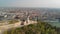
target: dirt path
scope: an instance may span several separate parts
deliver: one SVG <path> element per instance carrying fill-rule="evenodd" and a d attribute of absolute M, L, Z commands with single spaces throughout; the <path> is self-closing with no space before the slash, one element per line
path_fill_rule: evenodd
<path fill-rule="evenodd" d="M 35 21 L 31 21 L 28 23 L 24 22 L 24 25 L 19 25 L 22 23 L 20 22 L 13 24 L 6 25 L 0 26 L 0 34 L 1 34 L 6 30 L 10 29 L 11 28 L 22 27 L 22 26 L 31 24 L 38 23 Z"/>

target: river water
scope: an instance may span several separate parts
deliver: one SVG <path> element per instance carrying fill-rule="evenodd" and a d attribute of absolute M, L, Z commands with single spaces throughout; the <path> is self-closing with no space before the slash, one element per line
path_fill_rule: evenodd
<path fill-rule="evenodd" d="M 53 26 L 59 27 L 60 29 L 60 22 L 58 20 L 54 21 L 49 21 L 51 20 L 47 21 L 44 21 Z"/>
<path fill-rule="evenodd" d="M 52 25 L 53 26 L 60 27 L 60 22 L 49 22 L 48 24 Z"/>

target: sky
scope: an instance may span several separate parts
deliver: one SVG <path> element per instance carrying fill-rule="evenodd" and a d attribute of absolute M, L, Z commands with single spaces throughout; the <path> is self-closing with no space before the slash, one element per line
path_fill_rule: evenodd
<path fill-rule="evenodd" d="M 60 8 L 60 0 L 0 0 L 0 7 L 42 7 L 55 8 Z"/>

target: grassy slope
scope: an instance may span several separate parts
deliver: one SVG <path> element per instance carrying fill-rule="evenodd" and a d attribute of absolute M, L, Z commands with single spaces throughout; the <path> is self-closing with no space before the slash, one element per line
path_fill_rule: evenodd
<path fill-rule="evenodd" d="M 57 34 L 56 29 L 57 28 L 50 26 L 52 25 L 46 24 L 48 23 L 38 21 L 38 23 L 36 24 L 30 24 L 30 25 L 18 28 L 13 28 L 10 30 L 4 32 L 3 34 Z"/>

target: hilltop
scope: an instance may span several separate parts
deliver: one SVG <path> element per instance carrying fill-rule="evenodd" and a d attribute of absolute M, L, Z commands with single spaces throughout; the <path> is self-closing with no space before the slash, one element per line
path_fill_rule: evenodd
<path fill-rule="evenodd" d="M 13 28 L 9 30 L 7 30 L 3 33 L 6 34 L 59 34 L 59 32 L 58 32 L 56 27 L 53 27 L 47 23 L 38 21 L 38 23 L 34 24 L 32 24 L 25 26 L 17 28 Z"/>

